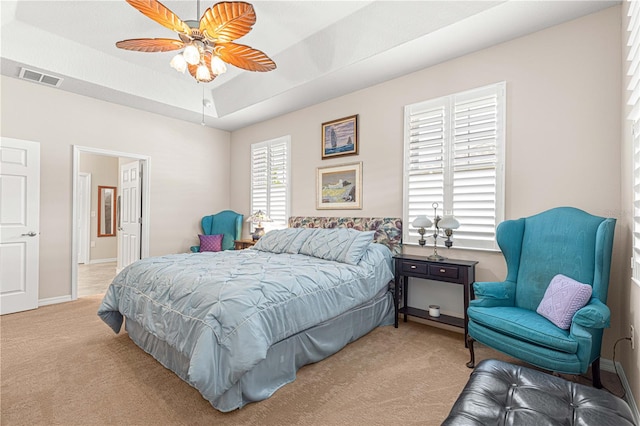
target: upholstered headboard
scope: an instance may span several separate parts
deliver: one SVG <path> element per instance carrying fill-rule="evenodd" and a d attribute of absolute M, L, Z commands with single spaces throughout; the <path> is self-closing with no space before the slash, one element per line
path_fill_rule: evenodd
<path fill-rule="evenodd" d="M 288 226 L 291 228 L 334 228 L 339 227 L 352 228 L 361 231 L 376 231 L 374 237 L 374 241 L 388 247 L 394 255 L 401 253 L 402 235 L 402 219 L 398 218 L 367 218 L 345 217 L 315 217 L 293 216 L 289 218 Z"/>

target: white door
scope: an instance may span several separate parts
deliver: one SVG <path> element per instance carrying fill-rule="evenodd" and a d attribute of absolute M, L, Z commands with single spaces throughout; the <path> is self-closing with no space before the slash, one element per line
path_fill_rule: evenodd
<path fill-rule="evenodd" d="M 6 138 L 0 138 L 0 314 L 5 314 L 38 308 L 39 240 L 39 204 L 40 182 L 40 147 L 39 143 Z"/>
<path fill-rule="evenodd" d="M 78 203 L 76 223 L 77 224 L 78 252 L 78 263 L 85 264 L 89 263 L 90 259 L 90 235 L 91 189 L 91 173 L 78 173 Z"/>
<path fill-rule="evenodd" d="M 136 161 L 129 163 L 120 165 L 119 172 L 119 184 L 118 225 L 118 255 L 117 270 L 118 272 L 130 264 L 140 259 L 141 214 L 141 207 L 142 201 L 140 175 L 141 177 L 140 161 Z"/>

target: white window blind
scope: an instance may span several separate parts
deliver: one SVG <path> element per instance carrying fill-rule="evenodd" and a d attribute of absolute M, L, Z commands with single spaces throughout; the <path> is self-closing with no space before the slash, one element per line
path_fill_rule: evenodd
<path fill-rule="evenodd" d="M 459 229 L 454 232 L 454 247 L 496 250 L 495 227 L 504 217 L 504 166 L 505 82 L 411 105 L 405 107 L 404 224 L 404 243 L 417 243 L 420 234 L 409 225 L 421 213 L 433 220 L 433 203 L 439 203 L 437 215 L 454 214 L 461 224 Z"/>
<path fill-rule="evenodd" d="M 629 94 L 627 104 L 632 108 L 627 118 L 632 121 L 632 165 L 633 233 L 632 243 L 633 247 L 633 279 L 640 285 L 640 120 L 640 6 L 637 1 L 629 1 L 628 6 L 628 23 L 627 27 L 628 35 L 627 45 L 629 49 L 627 60 L 629 65 L 627 72 L 629 83 L 627 87 Z"/>
<path fill-rule="evenodd" d="M 251 213 L 261 210 L 274 221 L 263 224 L 267 230 L 286 227 L 289 214 L 289 198 L 290 161 L 289 157 L 290 143 L 289 136 L 251 145 Z"/>

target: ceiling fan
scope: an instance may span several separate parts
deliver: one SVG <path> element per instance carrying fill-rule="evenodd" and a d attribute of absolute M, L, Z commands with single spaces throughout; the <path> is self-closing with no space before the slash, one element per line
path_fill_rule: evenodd
<path fill-rule="evenodd" d="M 148 17 L 167 28 L 177 32 L 179 39 L 155 38 L 130 39 L 117 42 L 116 47 L 123 49 L 144 52 L 164 52 L 185 49 L 172 59 L 170 65 L 181 73 L 187 70 L 199 82 L 209 82 L 226 71 L 225 62 L 240 68 L 251 71 L 267 72 L 276 69 L 276 63 L 261 51 L 241 44 L 233 43 L 233 41 L 247 34 L 257 20 L 253 5 L 245 2 L 219 2 L 206 10 L 199 21 L 183 21 L 170 10 L 157 0 L 125 0 L 132 6 Z"/>

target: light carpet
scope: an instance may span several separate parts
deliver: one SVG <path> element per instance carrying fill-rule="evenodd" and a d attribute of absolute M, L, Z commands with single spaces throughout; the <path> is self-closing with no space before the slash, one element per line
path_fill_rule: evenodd
<path fill-rule="evenodd" d="M 301 368 L 295 381 L 281 388 L 270 398 L 229 413 L 222 413 L 214 409 L 198 392 L 135 345 L 124 332 L 117 336 L 96 315 L 101 296 L 93 296 L 62 304 L 42 307 L 36 310 L 0 317 L 0 372 L 1 388 L 0 421 L 2 425 L 343 425 L 380 425 L 403 424 L 437 425 L 442 422 L 468 379 L 470 370 L 464 366 L 469 356 L 461 334 L 413 322 L 401 323 L 397 330 L 391 326 L 379 327 L 326 360 Z M 514 362 L 509 358 L 477 343 L 476 359 L 497 358 Z M 615 380 L 604 374 L 605 383 Z"/>

